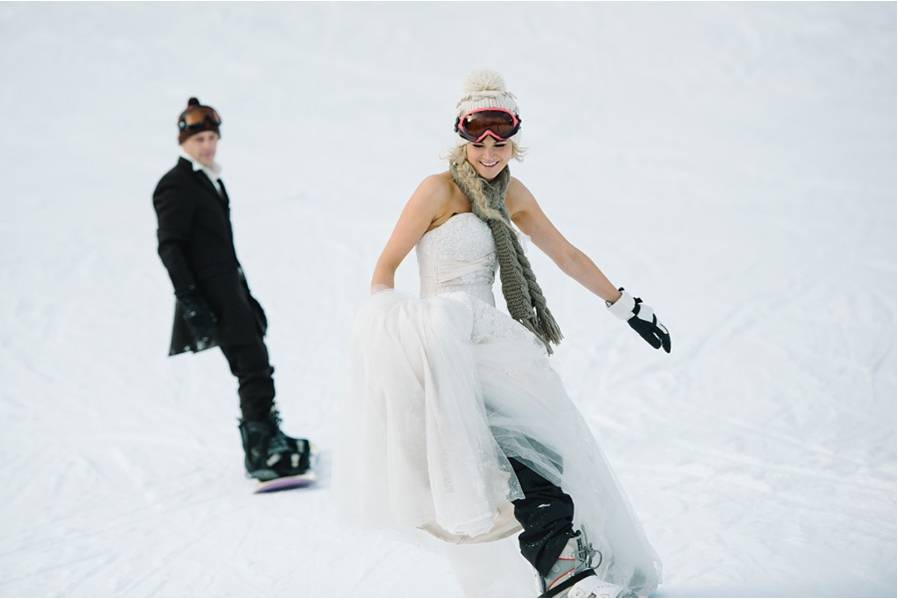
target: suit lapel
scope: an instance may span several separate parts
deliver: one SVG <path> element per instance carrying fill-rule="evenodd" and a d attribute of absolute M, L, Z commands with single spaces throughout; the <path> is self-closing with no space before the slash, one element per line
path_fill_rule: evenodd
<path fill-rule="evenodd" d="M 214 184 L 204 172 L 200 171 L 194 171 L 193 174 L 195 178 L 199 181 L 201 185 L 206 191 L 214 196 L 217 201 L 222 202 L 223 198 L 216 189 Z"/>
<path fill-rule="evenodd" d="M 191 175 L 205 191 L 212 195 L 219 203 L 223 203 L 227 207 L 229 203 L 226 193 L 223 195 L 218 192 L 214 184 L 203 171 L 197 171 L 193 170 L 193 165 L 182 157 L 178 159 L 181 167 L 188 171 Z"/>

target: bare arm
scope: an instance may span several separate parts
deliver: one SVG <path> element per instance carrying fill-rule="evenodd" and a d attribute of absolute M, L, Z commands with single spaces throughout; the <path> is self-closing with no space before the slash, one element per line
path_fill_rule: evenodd
<path fill-rule="evenodd" d="M 384 289 L 392 289 L 394 285 L 394 277 L 396 269 L 421 237 L 429 228 L 440 212 L 448 195 L 444 183 L 439 176 L 432 176 L 427 178 L 420 184 L 406 204 L 402 211 L 391 235 L 377 261 L 371 281 L 372 292 Z"/>
<path fill-rule="evenodd" d="M 507 204 L 511 218 L 518 227 L 569 276 L 606 301 L 615 302 L 621 294 L 589 257 L 573 245 L 558 231 L 545 214 L 530 191 L 518 179 L 512 179 L 507 192 Z"/>

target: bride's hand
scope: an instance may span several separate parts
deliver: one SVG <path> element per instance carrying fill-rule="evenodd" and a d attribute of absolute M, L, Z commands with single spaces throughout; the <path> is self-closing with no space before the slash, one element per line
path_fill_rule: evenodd
<path fill-rule="evenodd" d="M 651 306 L 642 302 L 641 298 L 634 298 L 622 288 L 620 288 L 621 296 L 613 303 L 608 304 L 609 311 L 619 318 L 626 321 L 642 338 L 656 349 L 661 348 L 668 354 L 671 350 L 671 342 L 668 330 L 660 321 Z"/>

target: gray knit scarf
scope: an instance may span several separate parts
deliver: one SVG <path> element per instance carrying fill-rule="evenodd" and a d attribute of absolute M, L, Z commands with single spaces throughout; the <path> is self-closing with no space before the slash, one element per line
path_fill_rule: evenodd
<path fill-rule="evenodd" d="M 501 287 L 510 315 L 532 332 L 545 344 L 548 354 L 553 353 L 549 343 L 559 344 L 563 336 L 546 303 L 545 298 L 517 237 L 510 225 L 510 220 L 505 204 L 506 191 L 510 180 L 510 172 L 507 166 L 492 182 L 481 178 L 469 162 L 465 159 L 460 165 L 450 161 L 450 172 L 454 181 L 470 202 L 473 213 L 489 226 L 495 243 L 500 270 Z"/>

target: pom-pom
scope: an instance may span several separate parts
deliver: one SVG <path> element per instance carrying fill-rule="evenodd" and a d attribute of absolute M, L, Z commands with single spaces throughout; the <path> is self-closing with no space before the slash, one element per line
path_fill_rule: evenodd
<path fill-rule="evenodd" d="M 195 97 L 190 97 L 187 103 L 188 107 L 195 106 L 199 106 L 200 104 L 199 100 Z"/>
<path fill-rule="evenodd" d="M 471 73 L 466 79 L 464 85 L 464 93 L 485 92 L 506 92 L 505 84 L 501 75 L 495 71 L 487 70 L 479 70 Z"/>

